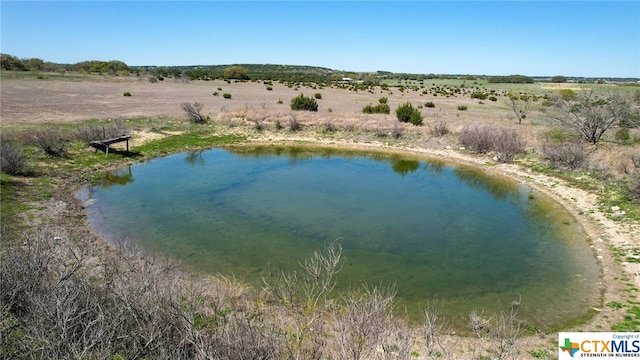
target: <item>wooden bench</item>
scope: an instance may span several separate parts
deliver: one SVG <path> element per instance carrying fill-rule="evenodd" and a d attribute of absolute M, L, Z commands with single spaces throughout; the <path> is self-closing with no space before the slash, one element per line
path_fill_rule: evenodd
<path fill-rule="evenodd" d="M 122 136 L 117 137 L 101 140 L 95 140 L 90 142 L 90 145 L 96 148 L 100 147 L 104 147 L 106 156 L 108 156 L 110 145 L 115 143 L 124 142 L 126 141 L 126 149 L 128 153 L 129 151 L 129 139 L 132 137 L 129 135 L 124 135 Z"/>

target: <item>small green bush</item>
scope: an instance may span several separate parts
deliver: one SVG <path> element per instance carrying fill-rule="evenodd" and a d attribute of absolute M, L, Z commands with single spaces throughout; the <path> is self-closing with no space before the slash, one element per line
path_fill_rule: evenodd
<path fill-rule="evenodd" d="M 433 101 L 428 101 L 430 102 L 426 102 L 425 105 L 428 108 L 435 108 L 435 105 Z"/>
<path fill-rule="evenodd" d="M 380 97 L 382 98 L 379 98 L 379 104 L 387 104 L 388 102 L 388 98 L 384 97 Z"/>
<path fill-rule="evenodd" d="M 380 104 L 373 106 L 370 104 L 364 107 L 362 111 L 363 113 L 372 114 L 388 114 L 390 113 L 390 109 L 389 105 L 385 104 Z"/>
<path fill-rule="evenodd" d="M 229 93 L 224 93 L 223 96 L 223 98 L 227 99 L 231 99 L 232 97 L 233 96 Z"/>
<path fill-rule="evenodd" d="M 322 95 L 319 93 L 315 93 L 314 95 L 315 99 L 322 99 Z"/>
<path fill-rule="evenodd" d="M 457 108 L 459 111 L 466 111 L 468 108 L 468 106 L 464 105 L 458 105 Z"/>
<path fill-rule="evenodd" d="M 483 100 L 487 99 L 488 95 L 486 93 L 480 92 L 474 92 L 471 94 L 471 98 L 474 99 L 478 99 Z"/>
<path fill-rule="evenodd" d="M 318 109 L 318 105 L 315 99 L 309 97 L 305 97 L 302 93 L 298 97 L 291 99 L 291 110 L 296 110 L 317 111 Z"/>
<path fill-rule="evenodd" d="M 271 91 L 273 90 L 273 87 L 269 86 L 268 87 L 267 85 L 266 90 Z"/>
<path fill-rule="evenodd" d="M 411 103 L 408 102 L 399 106 L 396 110 L 396 116 L 400 122 L 409 122 L 417 126 L 422 125 L 423 117 L 418 109 L 414 107 Z"/>
<path fill-rule="evenodd" d="M 126 97 L 131 97 L 131 93 L 127 91 L 123 93 L 123 96 Z"/>
<path fill-rule="evenodd" d="M 490 96 L 488 99 L 493 102 L 496 102 L 497 101 L 497 97 L 495 96 Z"/>

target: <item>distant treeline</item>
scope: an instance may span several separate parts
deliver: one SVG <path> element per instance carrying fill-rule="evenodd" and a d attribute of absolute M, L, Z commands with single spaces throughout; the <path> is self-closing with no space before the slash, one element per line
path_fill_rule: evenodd
<path fill-rule="evenodd" d="M 544 77 L 533 78 L 525 75 L 491 76 L 481 75 L 427 74 L 394 73 L 389 71 L 365 72 L 349 72 L 314 66 L 294 65 L 254 64 L 208 65 L 176 66 L 130 66 L 119 60 L 103 61 L 98 60 L 86 61 L 73 64 L 63 64 L 50 62 L 35 58 L 22 59 L 8 54 L 0 54 L 1 58 L 0 70 L 21 71 L 56 72 L 63 74 L 67 72 L 75 72 L 119 76 L 126 76 L 131 75 L 153 77 L 159 80 L 170 78 L 193 80 L 236 79 L 234 80 L 272 81 L 325 84 L 323 83 L 357 81 L 369 85 L 379 85 L 389 80 L 422 81 L 432 79 L 454 79 L 471 81 L 486 80 L 490 83 L 531 83 L 535 81 L 550 82 L 580 82 L 603 81 L 604 79 L 568 78 L 564 76 Z M 605 80 L 624 82 L 635 81 L 639 79 L 627 78 L 606 79 Z"/>
<path fill-rule="evenodd" d="M 326 68 L 309 66 L 260 64 L 235 64 L 233 65 L 209 65 L 187 66 L 131 66 L 132 71 L 152 74 L 160 78 L 176 78 L 185 77 L 191 80 L 233 79 L 242 80 L 261 80 L 266 81 L 275 80 L 323 83 L 342 78 L 344 73 Z"/>
<path fill-rule="evenodd" d="M 74 64 L 61 64 L 44 61 L 38 58 L 20 59 L 14 56 L 7 54 L 0 54 L 0 70 L 27 71 L 60 72 L 74 71 L 88 73 L 92 73 L 118 75 L 127 75 L 131 73 L 131 68 L 121 61 L 114 60 L 110 61 L 85 61 Z"/>
<path fill-rule="evenodd" d="M 534 83 L 534 79 L 530 77 L 522 75 L 509 75 L 507 76 L 492 76 L 488 77 L 488 82 L 491 83 Z"/>

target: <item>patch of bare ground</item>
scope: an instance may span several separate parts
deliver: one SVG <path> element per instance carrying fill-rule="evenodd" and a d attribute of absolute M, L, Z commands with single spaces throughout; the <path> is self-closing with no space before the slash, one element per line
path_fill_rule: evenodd
<path fill-rule="evenodd" d="M 534 111 L 521 126 L 516 124 L 507 107 L 501 103 L 481 104 L 467 97 L 446 98 L 422 95 L 419 91 L 391 91 L 357 92 L 333 88 L 292 88 L 275 83 L 270 91 L 261 83 L 229 83 L 222 81 L 197 81 L 185 83 L 170 80 L 154 83 L 134 78 L 122 78 L 117 81 L 3 80 L 0 97 L 2 126 L 19 127 L 24 124 L 72 122 L 88 119 L 123 119 L 139 117 L 185 119 L 179 104 L 186 102 L 198 102 L 204 104 L 203 112 L 211 118 L 218 133 L 244 134 L 253 143 L 310 145 L 394 152 L 427 158 L 434 158 L 477 166 L 490 174 L 507 176 L 549 195 L 569 211 L 582 226 L 595 256 L 602 266 L 602 277 L 593 288 L 604 288 L 603 303 L 628 301 L 628 282 L 640 289 L 640 263 L 618 262 L 610 249 L 615 248 L 631 253 L 640 246 L 640 227 L 637 222 L 626 220 L 623 214 L 613 215 L 599 205 L 600 191 L 583 190 L 562 179 L 534 171 L 524 164 L 496 164 L 490 156 L 479 156 L 460 149 L 454 135 L 432 136 L 430 126 L 443 121 L 453 134 L 472 124 L 487 123 L 516 130 L 527 140 L 529 152 L 536 152 L 548 127 L 544 125 L 543 115 Z M 42 223 L 53 224 L 55 233 L 64 238 L 83 239 L 92 252 L 117 252 L 115 248 L 98 237 L 91 229 L 84 216 L 83 205 L 75 196 L 77 185 L 70 176 L 61 180 L 61 190 L 48 200 L 39 204 L 36 216 Z M 398 124 L 395 115 L 367 115 L 360 113 L 363 106 L 377 103 L 379 97 L 387 97 L 392 109 L 407 101 L 416 105 L 434 101 L 436 108 L 421 108 L 426 126 L 418 127 L 408 124 Z M 593 309 L 594 317 L 564 331 L 605 331 L 622 319 L 624 313 L 607 306 Z M 529 350 L 548 349 L 551 354 L 556 354 L 555 333 L 523 336 L 518 342 L 519 355 L 512 358 L 527 358 Z M 479 355 L 469 349 L 479 349 L 481 339 L 460 337 L 449 334 L 441 337 L 454 352 L 451 358 L 469 358 Z M 289 101 L 300 94 L 322 93 L 317 113 L 289 111 Z M 132 147 L 178 132 L 138 129 L 133 134 Z M 595 153 L 604 161 L 608 159 L 614 169 L 622 151 L 626 153 L 634 149 L 608 148 Z M 294 120 L 302 125 L 302 130 L 292 131 L 287 127 Z M 403 134 L 396 140 L 390 135 L 398 126 Z M 456 110 L 459 104 L 468 105 L 468 111 Z M 184 280 L 202 281 L 183 273 Z M 232 93 L 232 99 L 223 99 L 222 93 Z M 132 97 L 123 97 L 125 91 L 131 92 Z"/>

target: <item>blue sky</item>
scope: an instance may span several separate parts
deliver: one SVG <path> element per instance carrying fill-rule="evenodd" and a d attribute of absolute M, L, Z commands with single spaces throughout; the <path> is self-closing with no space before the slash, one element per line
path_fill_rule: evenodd
<path fill-rule="evenodd" d="M 540 2 L 508 1 L 428 1 L 394 2 L 374 1 L 319 2 L 301 1 L 274 2 L 168 1 L 71 1 L 11 1 L 1 0 L 0 51 L 22 58 L 36 57 L 46 61 L 72 63 L 87 60 L 121 60 L 130 65 L 180 65 L 252 63 L 311 65 L 349 71 L 369 71 L 384 70 L 392 72 L 505 75 L 511 74 L 604 77 L 640 77 L 640 1 L 612 2 L 544 1 Z"/>

